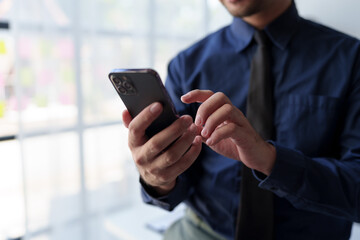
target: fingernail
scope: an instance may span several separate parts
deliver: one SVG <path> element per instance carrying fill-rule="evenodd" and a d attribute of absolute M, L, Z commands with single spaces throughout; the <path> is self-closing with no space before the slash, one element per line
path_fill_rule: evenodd
<path fill-rule="evenodd" d="M 187 94 L 182 95 L 182 97 L 189 97 L 191 95 L 189 93 L 185 93 Z"/>
<path fill-rule="evenodd" d="M 213 140 L 211 139 L 207 139 L 206 143 L 209 147 L 210 146 L 213 144 Z"/>
<path fill-rule="evenodd" d="M 200 116 L 196 116 L 195 123 L 197 126 L 201 126 L 202 122 L 202 120 Z"/>
<path fill-rule="evenodd" d="M 194 145 L 200 144 L 202 141 L 201 137 L 200 136 L 196 136 L 193 142 Z"/>
<path fill-rule="evenodd" d="M 150 107 L 150 111 L 151 113 L 156 114 L 160 112 L 161 108 L 161 107 L 160 103 L 156 103 L 154 104 Z"/>
<path fill-rule="evenodd" d="M 201 135 L 204 137 L 207 137 L 208 136 L 208 132 L 206 128 L 205 128 L 201 131 Z"/>

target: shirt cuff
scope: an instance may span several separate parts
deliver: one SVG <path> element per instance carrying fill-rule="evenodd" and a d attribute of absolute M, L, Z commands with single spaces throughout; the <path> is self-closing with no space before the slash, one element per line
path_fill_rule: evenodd
<path fill-rule="evenodd" d="M 302 177 L 305 171 L 305 166 L 306 162 L 302 153 L 297 151 L 291 150 L 276 143 L 272 141 L 268 141 L 275 146 L 276 150 L 276 160 L 274 166 L 270 175 L 268 176 L 261 174 L 255 170 L 253 170 L 253 174 L 260 182 L 258 186 L 261 188 L 268 190 L 280 197 L 285 197 L 292 192 L 296 191 L 301 183 L 299 181 Z"/>
<path fill-rule="evenodd" d="M 144 202 L 153 205 L 160 207 L 166 210 L 171 211 L 181 202 L 187 197 L 189 193 L 187 185 L 185 180 L 181 175 L 177 178 L 176 185 L 167 195 L 161 196 L 160 197 L 156 195 L 152 189 L 140 178 L 140 182 L 142 187 L 141 190 L 141 195 Z"/>

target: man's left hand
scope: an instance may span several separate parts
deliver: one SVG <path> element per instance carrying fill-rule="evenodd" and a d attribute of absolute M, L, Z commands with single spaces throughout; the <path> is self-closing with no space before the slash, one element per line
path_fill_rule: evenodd
<path fill-rule="evenodd" d="M 209 90 L 193 90 L 181 97 L 182 101 L 187 104 L 196 102 L 201 103 L 196 115 L 195 124 L 202 128 L 201 133 L 204 142 L 211 148 L 218 153 L 225 156 L 242 162 L 248 167 L 256 170 L 268 175 L 270 174 L 274 165 L 276 157 L 276 151 L 273 145 L 263 140 L 240 110 L 232 104 L 228 97 L 223 93 L 219 92 L 215 93 Z"/>

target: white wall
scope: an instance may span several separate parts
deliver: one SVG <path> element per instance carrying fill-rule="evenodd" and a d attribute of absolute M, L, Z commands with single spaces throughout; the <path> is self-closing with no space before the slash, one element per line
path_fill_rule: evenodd
<path fill-rule="evenodd" d="M 356 37 L 360 39 L 360 13 L 359 15 L 360 7 L 360 1 L 356 0 L 295 0 L 296 4 L 299 11 L 300 15 L 306 18 L 311 19 Z"/>

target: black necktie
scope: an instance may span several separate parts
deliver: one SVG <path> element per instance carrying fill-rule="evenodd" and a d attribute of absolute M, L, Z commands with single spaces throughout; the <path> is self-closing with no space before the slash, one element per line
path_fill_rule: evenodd
<path fill-rule="evenodd" d="M 268 47 L 269 43 L 265 33 L 261 31 L 255 31 L 254 38 L 258 46 L 254 56 L 252 60 L 251 67 L 249 88 L 247 100 L 247 107 L 246 114 L 249 121 L 257 132 L 260 134 L 263 139 L 267 140 L 273 138 L 273 85 L 270 76 L 270 67 Z M 242 170 L 241 189 L 241 193 L 236 232 L 236 240 L 266 240 L 274 238 L 273 226 L 274 224 L 273 194 L 269 191 L 264 190 L 258 187 L 259 181 L 254 178 L 251 169 L 243 165 Z"/>

